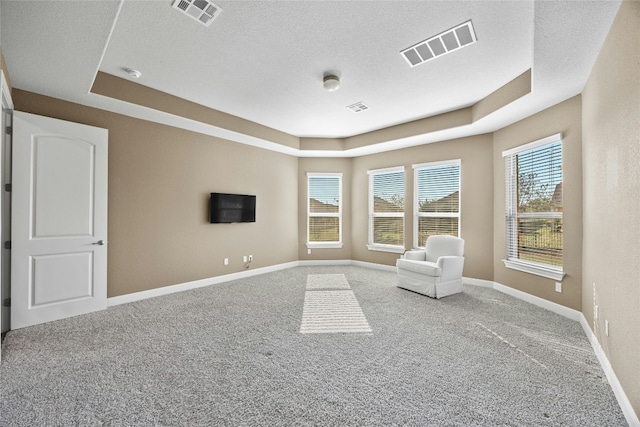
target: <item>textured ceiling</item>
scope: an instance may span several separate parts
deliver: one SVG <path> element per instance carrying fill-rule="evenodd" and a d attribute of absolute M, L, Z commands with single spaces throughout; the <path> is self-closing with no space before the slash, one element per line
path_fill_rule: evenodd
<path fill-rule="evenodd" d="M 122 75 L 121 67 L 133 67 L 144 73 L 141 83 L 298 136 L 344 137 L 470 105 L 530 68 L 533 56 L 533 3 L 468 2 L 464 9 L 449 6 L 447 2 L 221 2 L 223 12 L 209 29 L 167 7 L 150 6 L 145 2 L 125 2 L 100 69 L 113 75 Z M 473 19 L 480 42 L 415 68 L 410 68 L 399 52 L 403 49 L 469 19 Z M 322 83 L 324 71 L 335 72 L 341 79 L 341 87 L 335 92 L 324 91 Z M 348 110 L 347 105 L 364 101 L 371 109 L 358 114 Z"/>
<path fill-rule="evenodd" d="M 156 112 L 89 93 L 97 71 L 129 79 L 123 68 L 135 68 L 144 74 L 135 82 L 298 137 L 348 137 L 466 107 L 477 102 L 531 68 L 533 92 L 472 125 L 422 137 L 424 142 L 494 130 L 580 93 L 620 3 L 616 1 L 249 1 L 217 1 L 224 11 L 208 28 L 172 9 L 171 0 L 153 1 L 1 1 L 1 43 L 14 87 L 156 121 L 168 122 Z M 471 19 L 479 42 L 413 68 L 406 63 L 399 51 Z M 333 93 L 322 89 L 324 72 L 333 72 L 341 78 L 341 87 Z M 346 106 L 362 101 L 371 108 L 357 114 Z M 215 130 L 192 123 L 180 125 L 215 135 Z M 383 149 L 396 148 L 392 140 Z"/>

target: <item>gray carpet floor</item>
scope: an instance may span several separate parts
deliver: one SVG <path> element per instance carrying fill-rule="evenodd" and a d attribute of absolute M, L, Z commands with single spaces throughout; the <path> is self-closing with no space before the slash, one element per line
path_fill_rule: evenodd
<path fill-rule="evenodd" d="M 112 307 L 104 311 L 10 332 L 4 341 L 0 371 L 0 426 L 546 426 L 625 426 L 625 420 L 580 324 L 488 288 L 465 286 L 464 292 L 437 301 L 396 287 L 395 273 L 348 266 L 330 267 L 299 267 L 185 292 Z M 300 326 L 308 274 L 344 274 L 371 328 L 372 334 L 300 334 Z"/>

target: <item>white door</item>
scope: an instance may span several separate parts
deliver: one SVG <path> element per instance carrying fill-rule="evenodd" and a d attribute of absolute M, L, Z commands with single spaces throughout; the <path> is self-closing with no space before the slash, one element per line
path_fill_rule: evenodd
<path fill-rule="evenodd" d="M 106 308 L 107 239 L 107 160 L 108 134 L 107 130 L 14 111 L 13 120 L 12 214 L 11 311 L 11 330 L 99 310 Z"/>

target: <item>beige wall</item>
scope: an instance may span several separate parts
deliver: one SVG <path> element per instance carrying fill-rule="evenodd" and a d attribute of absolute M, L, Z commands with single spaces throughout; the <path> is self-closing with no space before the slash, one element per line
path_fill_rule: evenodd
<path fill-rule="evenodd" d="M 298 256 L 300 260 L 351 260 L 351 242 L 352 220 L 351 214 L 352 196 L 351 184 L 352 178 L 352 159 L 336 158 L 300 158 L 298 165 L 298 207 L 299 211 L 298 218 Z M 309 172 L 320 172 L 343 173 L 342 182 L 343 187 L 342 200 L 343 211 L 342 216 L 342 223 L 343 247 L 339 249 L 323 249 L 313 248 L 311 254 L 307 253 L 306 241 L 307 235 L 307 199 L 308 195 L 307 176 Z"/>
<path fill-rule="evenodd" d="M 110 297 L 236 272 L 243 270 L 242 255 L 254 255 L 253 269 L 297 260 L 298 182 L 298 159 L 293 157 L 166 126 L 65 102 L 15 89 L 12 96 L 17 110 L 103 127 L 109 130 L 109 150 L 108 293 Z M 234 224 L 209 224 L 207 218 L 209 193 L 216 191 L 257 195 L 256 223 Z M 230 266 L 223 266 L 224 257 L 230 258 Z"/>
<path fill-rule="evenodd" d="M 581 310 L 582 298 L 582 173 L 581 97 L 577 96 L 494 133 L 493 161 L 494 165 L 494 254 L 493 258 L 494 270 L 494 281 L 545 299 L 577 310 Z M 563 257 L 565 277 L 562 281 L 562 293 L 555 292 L 555 281 L 538 276 L 506 268 L 502 261 L 506 256 L 505 229 L 505 171 L 502 151 L 561 132 L 563 139 L 563 236 L 564 240 Z"/>
<path fill-rule="evenodd" d="M 464 276 L 488 280 L 493 280 L 492 248 L 493 244 L 493 206 L 488 200 L 493 200 L 493 181 L 492 138 L 490 134 L 431 144 L 357 158 L 353 159 L 352 202 L 352 258 L 356 260 L 390 265 L 394 265 L 399 254 L 367 250 L 368 236 L 368 170 L 400 166 L 404 166 L 406 175 L 406 194 L 407 206 L 413 206 L 413 172 L 412 165 L 445 160 L 461 159 L 461 212 L 460 229 L 461 237 L 465 239 L 465 261 Z M 405 215 L 405 248 L 413 248 L 413 212 L 409 208 Z"/>
<path fill-rule="evenodd" d="M 598 57 L 583 93 L 583 152 L 584 186 L 583 313 L 605 352 L 636 413 L 640 418 L 640 2 L 623 2 Z M 604 332 L 605 319 L 611 324 L 609 337 Z M 599 319 L 594 319 L 594 305 L 599 305 Z"/>

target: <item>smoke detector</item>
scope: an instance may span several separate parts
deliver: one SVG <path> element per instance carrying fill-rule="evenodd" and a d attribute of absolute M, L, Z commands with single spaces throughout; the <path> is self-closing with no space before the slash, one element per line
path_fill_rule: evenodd
<path fill-rule="evenodd" d="M 221 8 L 212 2 L 207 0 L 175 0 L 172 5 L 173 8 L 206 26 L 209 27 L 215 18 L 222 12 L 222 8 Z"/>
<path fill-rule="evenodd" d="M 326 75 L 323 79 L 323 86 L 325 90 L 330 91 L 334 91 L 338 89 L 340 85 L 340 82 L 338 77 L 334 75 Z"/>
<path fill-rule="evenodd" d="M 124 71 L 128 73 L 130 77 L 135 78 L 135 79 L 140 78 L 142 74 L 140 71 L 130 68 L 124 68 Z"/>

